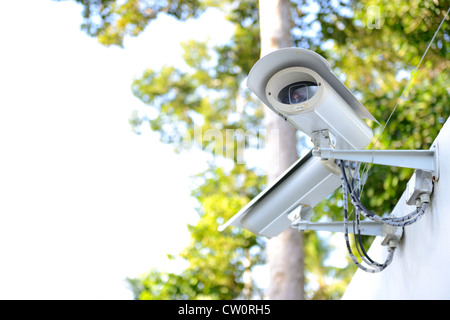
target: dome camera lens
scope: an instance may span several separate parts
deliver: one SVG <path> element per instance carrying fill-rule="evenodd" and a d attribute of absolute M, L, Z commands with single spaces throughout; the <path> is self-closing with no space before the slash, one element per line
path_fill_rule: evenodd
<path fill-rule="evenodd" d="M 291 84 L 287 86 L 281 90 L 278 96 L 278 100 L 284 104 L 296 104 L 301 103 L 308 100 L 313 97 L 313 96 L 317 91 L 317 84 L 313 82 L 309 81 L 302 81 Z"/>

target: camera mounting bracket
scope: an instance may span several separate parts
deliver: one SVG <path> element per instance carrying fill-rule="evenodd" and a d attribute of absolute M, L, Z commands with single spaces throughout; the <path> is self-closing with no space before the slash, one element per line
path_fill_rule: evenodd
<path fill-rule="evenodd" d="M 313 141 L 315 146 L 312 152 L 313 156 L 319 157 L 323 160 L 335 159 L 359 162 L 401 167 L 424 170 L 432 173 L 434 182 L 439 180 L 439 148 L 438 143 L 433 144 L 429 150 L 337 150 L 333 148 L 333 135 L 329 132 L 323 132 L 321 131 L 314 134 Z"/>
<path fill-rule="evenodd" d="M 344 233 L 346 231 L 344 222 L 312 222 L 308 220 L 311 215 L 311 207 L 300 205 L 300 211 L 296 214 L 291 216 L 292 223 L 291 226 L 295 229 L 302 231 L 310 230 L 315 231 L 340 232 Z M 359 221 L 359 231 L 361 235 L 376 236 L 384 237 L 381 245 L 387 246 L 387 245 L 391 246 L 399 241 L 403 234 L 403 228 L 389 225 L 380 222 L 368 221 Z M 353 228 L 349 227 L 347 231 L 349 233 L 354 233 Z M 306 216 L 302 214 L 305 210 Z"/>

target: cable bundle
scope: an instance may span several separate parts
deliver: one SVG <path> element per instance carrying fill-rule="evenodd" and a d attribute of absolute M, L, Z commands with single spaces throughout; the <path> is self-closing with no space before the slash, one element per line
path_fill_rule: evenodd
<path fill-rule="evenodd" d="M 361 188 L 359 170 L 360 164 L 355 162 L 349 162 L 340 160 L 336 160 L 336 164 L 341 168 L 341 177 L 343 193 L 345 237 L 347 249 L 352 260 L 359 268 L 367 272 L 374 273 L 384 270 L 392 261 L 396 246 L 390 245 L 388 249 L 388 255 L 384 263 L 379 263 L 370 258 L 364 248 L 362 241 L 360 229 L 360 215 L 362 214 L 366 217 L 374 221 L 397 227 L 403 227 L 412 224 L 422 217 L 427 207 L 428 202 L 423 202 L 416 210 L 405 216 L 397 218 L 393 217 L 384 218 L 371 212 L 361 203 L 360 198 Z M 348 221 L 349 217 L 348 210 L 348 203 L 347 192 L 354 207 L 353 231 L 356 248 L 363 262 L 370 267 L 367 267 L 360 263 L 352 251 L 349 240 L 348 233 Z"/>

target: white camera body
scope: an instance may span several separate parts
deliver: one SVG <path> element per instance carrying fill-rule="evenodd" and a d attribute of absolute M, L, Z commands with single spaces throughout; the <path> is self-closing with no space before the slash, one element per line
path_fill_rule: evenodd
<path fill-rule="evenodd" d="M 373 136 L 372 131 L 353 109 L 349 107 L 346 101 L 316 72 L 310 69 L 302 67 L 292 67 L 282 70 L 273 75 L 268 82 L 265 93 L 266 97 L 270 104 L 300 130 L 311 138 L 313 132 L 327 129 L 335 135 L 337 145 L 333 147 L 340 149 L 360 149 L 366 146 L 371 140 Z M 298 103 L 285 104 L 280 101 L 277 96 L 283 89 L 290 85 L 297 83 L 307 83 L 316 84 L 314 94 L 306 100 Z M 305 87 L 300 87 L 297 91 L 307 88 Z"/>
<path fill-rule="evenodd" d="M 320 159 L 312 156 L 310 151 L 307 155 L 297 161 L 288 169 L 275 181 L 271 185 L 266 188 L 235 215 L 223 225 L 219 229 L 220 232 L 229 226 L 235 226 L 244 228 L 255 234 L 264 236 L 270 238 L 276 236 L 290 226 L 292 222 L 289 215 L 299 207 L 312 208 L 337 189 L 341 184 L 340 177 L 329 170 L 322 164 Z"/>
<path fill-rule="evenodd" d="M 369 113 L 337 77 L 332 73 L 330 64 L 322 57 L 316 53 L 305 49 L 293 48 L 285 48 L 273 52 L 260 59 L 252 68 L 248 77 L 247 84 L 257 97 L 276 113 L 290 122 L 296 127 L 307 135 L 311 137 L 313 132 L 327 129 L 335 135 L 337 144 L 335 148 L 343 150 L 348 149 L 361 149 L 367 146 L 373 138 L 373 132 L 362 119 L 368 119 L 376 122 L 375 118 Z M 315 85 L 315 92 L 304 101 L 297 102 L 283 103 L 279 96 L 281 91 L 290 85 L 303 82 Z"/>
<path fill-rule="evenodd" d="M 337 77 L 331 71 L 331 66 L 324 58 L 312 51 L 296 48 L 285 48 L 273 52 L 260 59 L 251 69 L 247 82 L 248 86 L 262 102 L 279 115 L 310 137 L 318 137 L 314 133 L 328 131 L 332 137 L 332 147 L 341 150 L 357 150 L 366 147 L 372 139 L 373 133 L 362 119 L 376 120 L 360 103 Z M 312 151 L 295 163 L 274 182 L 218 229 L 222 230 L 228 226 L 236 226 L 244 228 L 256 234 L 271 237 L 276 236 L 292 224 L 291 215 L 300 207 L 309 210 L 335 191 L 341 184 L 340 177 L 335 165 L 312 156 Z"/>

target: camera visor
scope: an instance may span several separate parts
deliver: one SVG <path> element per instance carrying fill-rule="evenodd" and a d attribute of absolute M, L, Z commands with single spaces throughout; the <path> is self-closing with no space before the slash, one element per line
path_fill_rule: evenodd
<path fill-rule="evenodd" d="M 302 81 L 294 83 L 287 86 L 280 91 L 278 95 L 278 100 L 284 104 L 296 104 L 301 103 L 308 100 L 313 97 L 313 96 L 317 91 L 317 84 L 313 82 L 309 81 Z"/>

